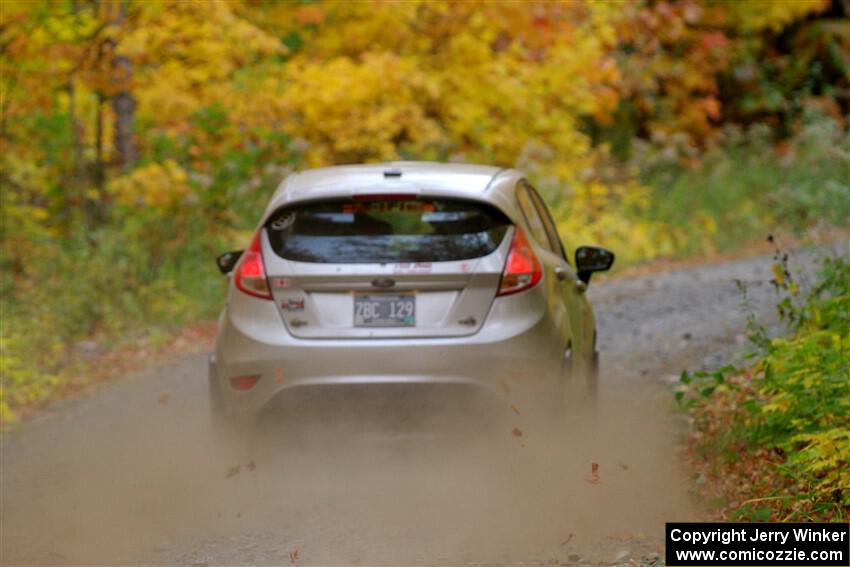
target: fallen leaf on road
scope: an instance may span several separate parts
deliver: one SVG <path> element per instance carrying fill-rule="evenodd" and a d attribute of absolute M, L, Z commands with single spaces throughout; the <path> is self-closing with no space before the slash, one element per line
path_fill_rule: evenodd
<path fill-rule="evenodd" d="M 290 562 L 293 566 L 298 561 L 299 557 L 299 552 L 300 551 L 296 550 L 289 553 L 290 560 Z"/>
<path fill-rule="evenodd" d="M 516 415 L 520 415 L 520 413 L 516 406 L 513 404 L 511 404 L 511 408 L 514 412 Z"/>
<path fill-rule="evenodd" d="M 238 474 L 241 470 L 242 465 L 241 464 L 229 468 L 226 475 L 226 478 L 229 479 Z"/>
<path fill-rule="evenodd" d="M 599 465 L 595 462 L 591 462 L 591 472 L 590 476 L 585 478 L 586 482 L 593 484 L 597 484 L 600 482 L 599 475 L 598 470 L 599 472 Z"/>
<path fill-rule="evenodd" d="M 623 462 L 622 461 L 618 461 L 618 465 L 622 470 L 627 471 L 629 470 L 629 466 Z"/>
<path fill-rule="evenodd" d="M 520 429 L 515 427 L 512 431 L 512 435 L 517 438 L 522 437 L 523 433 Z"/>
<path fill-rule="evenodd" d="M 784 285 L 785 281 L 785 270 L 783 266 L 779 263 L 772 263 L 772 270 L 774 277 L 774 283 L 778 286 Z"/>
<path fill-rule="evenodd" d="M 157 402 L 161 405 L 167 405 L 169 400 L 170 395 L 166 393 L 162 393 L 164 394 L 161 394 Z"/>

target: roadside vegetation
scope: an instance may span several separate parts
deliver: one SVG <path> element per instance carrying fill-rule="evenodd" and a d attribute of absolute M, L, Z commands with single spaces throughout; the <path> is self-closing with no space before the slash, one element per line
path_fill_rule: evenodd
<path fill-rule="evenodd" d="M 788 270 L 787 255 L 777 253 L 773 283 L 783 296 L 776 307 L 790 334 L 772 338 L 758 321 L 751 320 L 749 339 L 753 348 L 751 365 L 739 369 L 727 367 L 712 373 L 682 374 L 676 396 L 691 418 L 690 456 L 704 492 L 724 520 L 773 521 L 847 521 L 850 516 L 850 259 L 846 255 L 828 258 L 823 262 L 816 282 L 804 286 L 804 276 Z"/>
<path fill-rule="evenodd" d="M 616 250 L 620 265 L 727 250 L 776 230 L 802 235 L 824 228 L 847 227 L 850 210 L 848 114 L 850 110 L 850 30 L 846 0 L 714 2 L 701 0 L 541 3 L 417 1 L 399 3 L 237 0 L 210 2 L 112 0 L 6 1 L 0 10 L 0 180 L 2 207 L 0 266 L 0 421 L 13 421 L 21 408 L 37 405 L 84 381 L 89 355 L 128 345 L 158 345 L 186 324 L 211 318 L 222 302 L 223 286 L 211 260 L 220 252 L 244 246 L 267 198 L 284 175 L 298 168 L 367 161 L 414 159 L 492 163 L 523 168 L 558 212 L 561 233 L 568 247 L 594 242 Z"/>

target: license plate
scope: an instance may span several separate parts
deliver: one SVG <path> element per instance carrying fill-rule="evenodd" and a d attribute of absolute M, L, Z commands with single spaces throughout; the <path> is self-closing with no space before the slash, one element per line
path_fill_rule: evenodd
<path fill-rule="evenodd" d="M 381 294 L 369 295 L 359 294 L 354 296 L 354 325 L 358 327 L 382 327 L 415 326 L 415 296 L 411 294 Z"/>

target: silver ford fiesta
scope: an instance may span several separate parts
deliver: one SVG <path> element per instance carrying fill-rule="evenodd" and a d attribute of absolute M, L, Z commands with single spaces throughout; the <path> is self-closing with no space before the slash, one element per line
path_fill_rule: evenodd
<path fill-rule="evenodd" d="M 227 303 L 219 318 L 215 350 L 209 360 L 212 414 L 218 423 L 251 421 L 279 398 L 307 390 L 323 395 L 339 387 L 388 389 L 401 384 L 435 388 L 469 387 L 509 406 L 517 404 L 570 408 L 593 402 L 598 362 L 594 316 L 585 292 L 593 272 L 610 269 L 615 256 L 601 247 L 581 246 L 571 263 L 545 204 L 520 171 L 487 166 L 412 162 L 343 166 L 309 170 L 288 176 L 275 192 L 247 249 L 221 255 L 217 266 L 230 279 Z"/>

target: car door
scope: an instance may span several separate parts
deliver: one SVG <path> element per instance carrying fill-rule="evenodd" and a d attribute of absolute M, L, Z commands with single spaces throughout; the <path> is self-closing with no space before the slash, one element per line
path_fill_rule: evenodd
<path fill-rule="evenodd" d="M 556 278 L 559 283 L 559 290 L 567 312 L 568 324 L 570 329 L 568 346 L 574 355 L 583 354 L 572 357 L 579 362 L 589 360 L 592 355 L 592 335 L 594 326 L 592 312 L 584 291 L 586 287 L 578 278 L 570 263 L 558 232 L 557 227 L 545 203 L 538 193 L 532 186 L 528 185 L 527 190 L 542 222 L 551 249 L 557 257 Z"/>
<path fill-rule="evenodd" d="M 538 246 L 539 258 L 546 274 L 544 282 L 547 287 L 546 292 L 548 310 L 560 333 L 562 349 L 572 344 L 575 329 L 571 319 L 572 300 L 569 282 L 571 272 L 563 254 L 557 235 L 553 238 L 547 226 L 548 213 L 537 204 L 539 197 L 531 185 L 523 179 L 517 184 L 516 195 L 517 202 L 531 233 L 531 237 Z"/>

